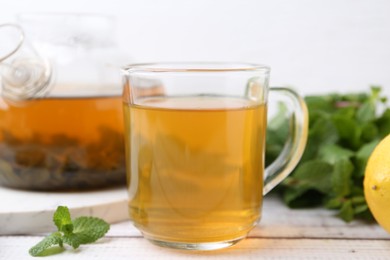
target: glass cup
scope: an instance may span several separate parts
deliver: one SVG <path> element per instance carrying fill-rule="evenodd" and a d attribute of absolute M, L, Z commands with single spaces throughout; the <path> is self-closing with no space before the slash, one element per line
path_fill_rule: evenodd
<path fill-rule="evenodd" d="M 130 218 L 147 239 L 158 245 L 173 248 L 195 250 L 211 250 L 231 246 L 244 238 L 260 219 L 263 196 L 284 179 L 292 170 L 301 158 L 306 143 L 308 123 L 307 109 L 303 99 L 292 90 L 285 88 L 268 88 L 270 70 L 267 66 L 252 64 L 212 63 L 167 63 L 165 64 L 137 64 L 123 67 L 125 135 Z M 267 169 L 264 162 L 267 118 L 268 91 L 277 93 L 284 96 L 291 114 L 290 133 L 282 153 Z"/>

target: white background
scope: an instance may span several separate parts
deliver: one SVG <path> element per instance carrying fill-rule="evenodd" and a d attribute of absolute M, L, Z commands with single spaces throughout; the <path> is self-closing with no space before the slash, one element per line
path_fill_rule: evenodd
<path fill-rule="evenodd" d="M 380 84 L 390 95 L 390 1 L 382 0 L 323 0 L 319 1 L 301 0 L 271 0 L 267 1 L 243 0 L 196 0 L 191 1 L 181 0 L 112 0 L 108 1 L 66 0 L 61 1 L 47 0 L 0 0 L 0 22 L 9 22 L 15 19 L 14 14 L 22 12 L 71 12 L 104 13 L 114 15 L 117 19 L 116 37 L 120 47 L 130 55 L 129 62 L 168 61 L 244 61 L 268 64 L 272 67 L 271 80 L 272 85 L 287 85 L 292 86 L 303 94 L 318 92 L 367 90 L 371 84 Z"/>

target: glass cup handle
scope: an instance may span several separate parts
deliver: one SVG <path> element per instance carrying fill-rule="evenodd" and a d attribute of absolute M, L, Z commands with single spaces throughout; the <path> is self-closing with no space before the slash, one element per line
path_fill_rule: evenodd
<path fill-rule="evenodd" d="M 264 182 L 263 195 L 267 194 L 270 191 L 290 174 L 301 158 L 305 148 L 307 140 L 308 128 L 308 114 L 307 107 L 302 97 L 301 97 L 294 91 L 288 88 L 275 87 L 271 87 L 270 92 L 277 92 L 287 98 L 292 104 L 289 108 L 292 112 L 291 119 L 289 126 L 289 135 L 282 151 L 272 164 L 265 169 L 265 178 Z"/>

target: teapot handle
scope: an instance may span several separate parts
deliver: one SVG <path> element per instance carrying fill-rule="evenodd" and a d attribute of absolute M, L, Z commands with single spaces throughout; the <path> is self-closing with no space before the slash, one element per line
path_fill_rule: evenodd
<path fill-rule="evenodd" d="M 0 35 L 4 34 L 2 38 L 3 46 L 5 46 L 5 50 L 0 50 L 0 97 L 9 103 L 16 104 L 28 100 L 42 97 L 48 94 L 49 92 L 52 80 L 52 66 L 48 60 L 40 56 L 38 52 L 27 42 L 23 29 L 19 25 L 7 23 L 8 24 L 0 24 Z"/>
<path fill-rule="evenodd" d="M 25 39 L 25 35 L 23 30 L 19 25 L 10 23 L 3 23 L 5 24 L 0 24 L 0 36 L 2 33 L 7 33 L 7 31 L 12 30 L 10 31 L 14 30 L 15 31 L 17 35 L 15 38 L 15 42 L 14 46 L 11 46 L 10 50 L 6 50 L 3 52 L 0 48 L 0 62 L 4 61 L 5 60 L 17 52 L 21 47 Z M 6 37 L 0 37 L 4 39 Z"/>

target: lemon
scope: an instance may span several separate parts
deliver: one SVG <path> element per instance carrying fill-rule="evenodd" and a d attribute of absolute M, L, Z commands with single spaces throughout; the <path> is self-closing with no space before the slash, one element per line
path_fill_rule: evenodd
<path fill-rule="evenodd" d="M 381 141 L 375 148 L 370 156 L 365 170 L 364 187 L 364 193 L 369 208 L 377 222 L 387 231 L 390 232 L 390 135 L 389 135 Z"/>

